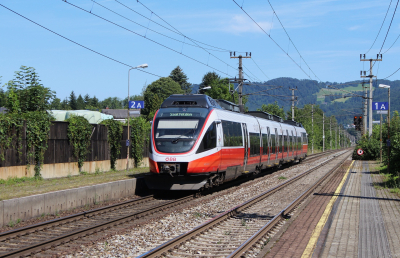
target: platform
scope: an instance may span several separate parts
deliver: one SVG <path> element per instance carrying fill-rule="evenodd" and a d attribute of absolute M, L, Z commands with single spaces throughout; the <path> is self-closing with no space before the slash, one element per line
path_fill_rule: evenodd
<path fill-rule="evenodd" d="M 400 257 L 400 198 L 382 186 L 383 176 L 370 170 L 371 161 L 354 161 L 350 167 L 331 178 L 335 183 L 327 185 L 316 192 L 288 226 L 280 231 L 279 239 L 272 240 L 260 257 L 363 257 Z"/>

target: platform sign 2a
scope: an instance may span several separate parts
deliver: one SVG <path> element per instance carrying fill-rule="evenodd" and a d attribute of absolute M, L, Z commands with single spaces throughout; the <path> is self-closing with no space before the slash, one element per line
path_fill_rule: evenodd
<path fill-rule="evenodd" d="M 388 110 L 388 102 L 373 102 L 372 109 L 375 110 Z"/>
<path fill-rule="evenodd" d="M 144 107 L 144 101 L 129 101 L 129 108 L 132 109 L 143 109 Z"/>

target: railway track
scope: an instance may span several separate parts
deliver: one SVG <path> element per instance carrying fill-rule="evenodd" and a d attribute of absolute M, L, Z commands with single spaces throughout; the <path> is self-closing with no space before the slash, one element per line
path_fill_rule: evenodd
<path fill-rule="evenodd" d="M 22 228 L 2 233 L 0 233 L 0 257 L 13 257 L 28 256 L 51 249 L 90 235 L 99 232 L 107 230 L 127 222 L 138 221 L 161 211 L 172 208 L 191 201 L 194 197 L 192 195 L 175 200 L 158 200 L 150 196 L 132 200 L 122 203 L 96 209 L 90 211 L 84 212 Z M 228 187 L 225 183 L 221 189 Z M 316 156 L 320 157 L 322 154 Z"/>
<path fill-rule="evenodd" d="M 86 212 L 83 212 L 69 216 L 6 232 L 0 234 L 0 257 L 12 257 L 29 256 L 55 247 L 69 242 L 101 231 L 106 230 L 124 223 L 139 219 L 160 211 L 185 203 L 193 199 L 193 195 L 174 200 L 158 200 L 153 198 L 153 196 L 147 196 L 122 203 L 100 208 Z"/>
<path fill-rule="evenodd" d="M 343 154 L 325 161 L 319 165 L 269 190 L 250 200 L 223 213 L 190 231 L 175 238 L 163 244 L 140 256 L 141 257 L 226 257 L 241 257 L 247 252 L 256 244 L 261 245 L 268 240 L 267 234 L 279 224 L 283 224 L 289 213 L 302 201 L 323 181 L 337 169 L 352 153 L 348 151 Z M 323 167 L 329 167 L 328 172 L 318 172 Z M 291 191 L 284 191 L 282 190 L 290 185 Z M 306 185 L 309 189 L 304 191 Z M 339 163 L 336 159 L 340 159 Z"/>

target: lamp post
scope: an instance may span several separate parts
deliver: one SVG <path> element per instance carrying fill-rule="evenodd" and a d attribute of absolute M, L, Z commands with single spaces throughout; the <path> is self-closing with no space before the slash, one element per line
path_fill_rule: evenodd
<path fill-rule="evenodd" d="M 130 138 L 130 121 L 129 106 L 129 102 L 130 94 L 129 90 L 130 80 L 130 71 L 133 69 L 143 68 L 147 68 L 148 66 L 148 64 L 143 64 L 136 67 L 133 67 L 128 70 L 128 105 L 127 114 L 128 126 L 127 135 L 128 133 L 127 140 L 127 162 L 126 169 L 128 172 L 129 168 L 129 156 Z"/>
<path fill-rule="evenodd" d="M 390 87 L 389 85 L 379 84 L 379 88 L 387 88 L 388 90 L 388 141 L 390 144 Z M 390 172 L 389 168 L 390 160 L 390 145 L 386 147 L 388 147 L 388 163 L 387 170 L 388 174 Z"/>

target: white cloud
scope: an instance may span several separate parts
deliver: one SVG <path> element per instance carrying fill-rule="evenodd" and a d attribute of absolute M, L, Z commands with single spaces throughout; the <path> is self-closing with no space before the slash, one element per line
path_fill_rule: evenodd
<path fill-rule="evenodd" d="M 348 30 L 353 31 L 357 30 L 362 27 L 357 25 L 355 26 L 349 27 Z"/>

